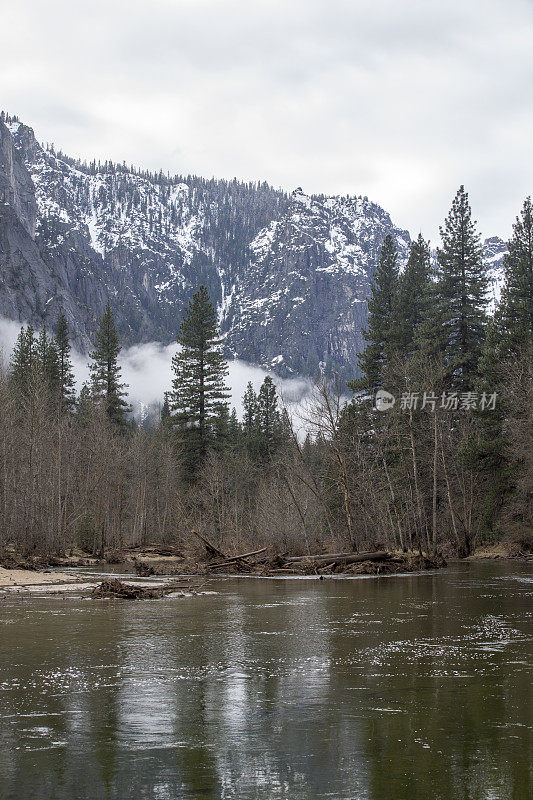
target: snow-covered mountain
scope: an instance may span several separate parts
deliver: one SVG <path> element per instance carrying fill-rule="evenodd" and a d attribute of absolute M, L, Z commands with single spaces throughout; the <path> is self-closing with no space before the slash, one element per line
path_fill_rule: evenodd
<path fill-rule="evenodd" d="M 500 237 L 492 237 L 485 240 L 483 244 L 483 251 L 484 261 L 488 275 L 489 281 L 489 289 L 490 305 L 493 310 L 499 302 L 504 279 L 504 258 L 507 251 L 507 245 Z"/>
<path fill-rule="evenodd" d="M 87 348 L 108 297 L 111 302 L 123 342 L 129 344 L 154 340 L 169 342 L 175 338 L 186 303 L 195 289 L 204 282 L 217 306 L 227 354 L 274 369 L 282 375 L 314 373 L 322 367 L 335 366 L 353 372 L 363 342 L 362 329 L 366 321 L 366 301 L 384 237 L 390 232 L 397 242 L 401 262 L 407 258 L 409 233 L 396 227 L 384 209 L 362 197 L 309 196 L 299 189 L 289 195 L 265 184 L 146 173 L 109 162 L 83 164 L 38 143 L 31 128 L 6 115 L 0 125 L 0 315 L 53 327 L 60 311 L 66 313 L 78 347 Z"/>

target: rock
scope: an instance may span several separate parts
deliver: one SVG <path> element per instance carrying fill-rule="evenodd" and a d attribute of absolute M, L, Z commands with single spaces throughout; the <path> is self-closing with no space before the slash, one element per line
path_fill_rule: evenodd
<path fill-rule="evenodd" d="M 118 165 L 85 166 L 39 145 L 31 128 L 10 118 L 0 124 L 0 170 L 5 201 L 0 205 L 0 259 L 5 270 L 0 287 L 0 315 L 54 328 L 60 310 L 66 314 L 77 348 L 85 351 L 109 296 L 123 344 L 153 340 L 173 342 L 183 309 L 193 290 L 203 281 L 218 307 L 226 354 L 268 366 L 283 375 L 317 372 L 323 364 L 352 368 L 362 341 L 361 329 L 366 319 L 366 303 L 384 235 L 391 232 L 398 243 L 401 261 L 405 261 L 410 234 L 396 227 L 383 209 L 363 197 L 342 198 L 307 195 L 300 189 L 289 195 L 266 185 L 206 180 L 195 177 L 168 179 L 161 175 L 140 175 Z"/>

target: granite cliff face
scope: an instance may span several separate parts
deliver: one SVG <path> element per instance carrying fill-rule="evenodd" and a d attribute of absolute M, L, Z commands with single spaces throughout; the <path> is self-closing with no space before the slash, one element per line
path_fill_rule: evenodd
<path fill-rule="evenodd" d="M 263 354 L 264 361 L 280 370 L 284 367 L 303 373 L 313 373 L 322 368 L 354 366 L 356 355 L 363 345 L 362 328 L 366 321 L 366 301 L 384 237 L 390 232 L 395 237 L 402 262 L 408 257 L 409 234 L 396 228 L 385 211 L 364 197 L 311 197 L 297 189 L 291 196 L 285 213 L 260 231 L 250 244 L 250 261 L 231 288 L 224 310 L 224 320 L 228 330 L 228 344 L 237 356 L 252 361 L 256 353 Z"/>
<path fill-rule="evenodd" d="M 110 299 L 124 344 L 152 341 L 174 341 L 185 305 L 198 286 L 204 282 L 217 306 L 227 354 L 274 369 L 282 375 L 309 374 L 334 366 L 353 373 L 366 319 L 366 301 L 384 237 L 390 232 L 397 242 L 401 263 L 407 259 L 409 232 L 398 229 L 384 210 L 366 198 L 311 196 L 298 189 L 289 195 L 262 183 L 247 183 L 145 173 L 108 162 L 83 164 L 40 145 L 30 127 L 6 116 L 0 123 L 0 315 L 53 328 L 61 310 L 67 315 L 77 347 L 87 349 L 106 302 Z"/>
<path fill-rule="evenodd" d="M 54 325 L 61 310 L 67 315 L 77 345 L 81 347 L 89 343 L 88 332 L 94 327 L 95 315 L 105 305 L 107 294 L 105 265 L 94 260 L 94 252 L 80 232 L 61 225 L 59 219 L 52 234 L 52 223 L 39 205 L 39 197 L 27 163 L 37 159 L 42 151 L 30 129 L 16 123 L 6 125 L 0 122 L 0 315 L 17 321 L 30 322 L 40 327 L 43 323 Z M 16 145 L 13 133 L 18 134 Z"/>

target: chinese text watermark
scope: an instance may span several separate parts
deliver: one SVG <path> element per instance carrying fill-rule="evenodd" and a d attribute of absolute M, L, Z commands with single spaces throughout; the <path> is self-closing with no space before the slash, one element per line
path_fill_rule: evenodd
<path fill-rule="evenodd" d="M 439 409 L 449 411 L 495 410 L 497 401 L 497 393 L 477 392 L 473 391 L 461 392 L 443 392 L 438 395 L 432 392 L 404 392 L 397 398 L 385 390 L 381 389 L 376 392 L 374 400 L 374 408 L 379 411 L 387 411 L 393 408 L 399 399 L 398 406 L 402 411 L 427 410 L 434 413 Z"/>

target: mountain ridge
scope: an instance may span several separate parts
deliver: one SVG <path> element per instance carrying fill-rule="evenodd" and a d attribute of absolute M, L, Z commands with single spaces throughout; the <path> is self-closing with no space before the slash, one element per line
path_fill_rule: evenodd
<path fill-rule="evenodd" d="M 395 238 L 402 266 L 407 259 L 410 235 L 395 225 L 386 211 L 363 196 L 306 195 L 300 187 L 290 194 L 265 184 L 150 173 L 111 163 L 83 163 L 39 144 L 32 129 L 15 118 L 3 115 L 0 126 L 0 313 L 12 319 L 53 326 L 61 310 L 66 314 L 77 348 L 88 350 L 98 317 L 110 299 L 124 344 L 174 340 L 187 301 L 200 283 L 205 283 L 217 308 L 226 354 L 275 370 L 281 375 L 310 374 L 333 368 L 355 374 L 358 352 L 363 348 L 368 299 L 382 241 L 389 232 Z M 501 269 L 497 236 L 490 247 L 495 274 Z"/>

